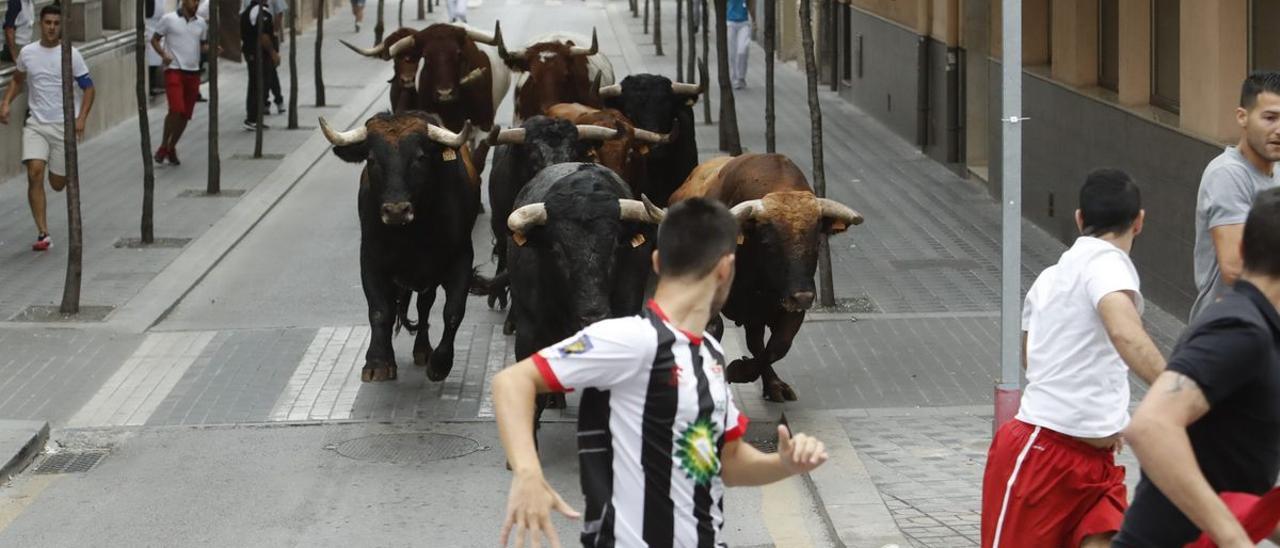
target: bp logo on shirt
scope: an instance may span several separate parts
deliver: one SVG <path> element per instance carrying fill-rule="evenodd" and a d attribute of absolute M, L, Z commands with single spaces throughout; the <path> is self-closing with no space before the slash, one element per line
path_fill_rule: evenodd
<path fill-rule="evenodd" d="M 582 334 L 578 339 L 563 346 L 559 350 L 561 357 L 565 357 L 576 354 L 586 353 L 592 349 L 592 343 L 588 335 Z"/>
<path fill-rule="evenodd" d="M 681 467 L 689 478 L 699 485 L 708 485 L 712 477 L 718 475 L 720 471 L 720 463 L 716 448 L 717 426 L 708 419 L 699 419 L 688 426 L 677 441 L 677 447 L 675 455 L 679 460 Z"/>

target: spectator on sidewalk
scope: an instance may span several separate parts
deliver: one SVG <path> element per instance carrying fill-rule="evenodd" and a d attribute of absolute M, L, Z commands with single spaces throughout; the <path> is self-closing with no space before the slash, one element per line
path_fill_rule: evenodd
<path fill-rule="evenodd" d="M 11 63 L 15 61 L 21 48 L 31 42 L 34 37 L 35 8 L 33 0 L 8 0 L 3 25 L 4 42 L 3 47 L 0 51 L 0 61 Z"/>
<path fill-rule="evenodd" d="M 468 0 L 446 0 L 446 4 L 449 21 L 450 23 L 457 22 L 467 23 L 467 16 Z"/>
<path fill-rule="evenodd" d="M 288 0 L 269 0 L 266 5 L 268 10 L 272 15 L 273 26 L 272 31 L 273 48 L 277 51 L 282 51 L 283 32 L 286 28 L 284 18 L 289 8 Z M 268 93 L 273 97 L 278 113 L 285 113 L 281 83 L 279 77 L 278 64 L 271 64 L 263 67 Z M 264 104 L 266 115 L 271 113 L 269 98 Z M 243 0 L 242 9 L 247 8 L 251 0 Z"/>
<path fill-rule="evenodd" d="M 165 93 L 163 71 L 163 58 L 152 48 L 146 48 L 146 60 L 148 68 L 149 88 L 150 95 L 154 96 Z M 165 14 L 165 5 L 164 0 L 136 0 L 144 2 L 144 13 L 145 17 L 144 24 L 145 36 L 153 36 L 157 26 Z"/>
<path fill-rule="evenodd" d="M 46 167 L 49 173 L 49 185 L 58 193 L 66 186 L 66 175 L 62 76 L 61 29 L 61 11 L 57 4 L 44 6 L 40 13 L 40 41 L 24 47 L 19 53 L 12 81 L 0 103 L 0 123 L 9 124 L 12 100 L 26 87 L 28 98 L 28 118 L 24 124 L 22 161 L 27 167 L 29 204 L 39 236 L 31 247 L 36 251 L 47 251 L 53 243 L 47 227 L 44 182 Z M 72 47 L 72 73 L 80 90 L 75 99 L 77 115 L 74 121 L 76 138 L 82 139 L 86 121 L 93 103 L 95 91 L 87 66 L 78 49 Z"/>
<path fill-rule="evenodd" d="M 1032 539 L 1038 546 L 1105 547 L 1120 526 L 1127 503 L 1124 468 L 1115 464 L 1114 454 L 1122 444 L 1120 433 L 1129 421 L 1129 371 L 1150 384 L 1165 367 L 1164 359 L 1143 327 L 1141 317 L 1143 304 L 1138 275 L 1129 254 L 1144 222 L 1139 189 L 1125 172 L 1103 168 L 1089 174 L 1081 190 L 1075 220 L 1081 235 L 1059 260 L 1040 274 L 1027 294 L 1022 317 L 1024 367 L 1028 381 L 1017 416 L 999 428 L 990 446 L 982 487 L 981 543 L 984 548 L 1027 546 Z"/>
<path fill-rule="evenodd" d="M 778 427 L 778 453 L 765 455 L 742 440 L 748 421 L 735 405 L 724 375 L 724 349 L 704 329 L 726 300 L 733 281 L 738 223 L 724 206 L 714 201 L 696 198 L 672 206 L 658 230 L 658 248 L 651 259 L 659 277 L 654 297 L 639 315 L 596 322 L 578 334 L 502 371 L 493 379 L 492 389 L 501 439 L 513 474 L 501 542 L 504 547 L 512 531 L 521 547 L 526 537 L 536 547 L 543 535 L 556 547 L 560 544 L 550 515 L 553 510 L 573 518 L 579 516 L 544 480 L 534 441 L 535 393 L 580 390 L 584 393 L 577 436 L 587 519 L 582 538 L 584 545 L 653 546 L 723 546 L 723 497 L 725 485 L 764 485 L 813 470 L 828 459 L 822 442 L 802 434 L 791 437 L 785 426 Z"/>
<path fill-rule="evenodd" d="M 1194 272 L 1198 293 L 1190 314 L 1192 321 L 1226 291 L 1240 275 L 1242 263 L 1239 251 L 1244 222 L 1255 197 L 1261 192 L 1280 184 L 1274 169 L 1276 161 L 1280 161 L 1280 72 L 1258 71 L 1248 76 L 1243 83 L 1239 107 L 1236 111 L 1236 118 L 1242 130 L 1236 146 L 1229 146 L 1206 167 L 1201 178 L 1196 207 L 1196 235 L 1194 247 Z"/>
<path fill-rule="evenodd" d="M 746 85 L 746 78 L 748 63 L 748 57 L 752 31 L 751 14 L 755 13 L 754 0 L 727 0 L 726 11 L 728 51 L 731 83 L 734 89 L 744 89 Z"/>
<path fill-rule="evenodd" d="M 1259 515 L 1244 507 L 1233 513 L 1219 494 L 1226 492 L 1260 495 L 1274 488 L 1280 468 L 1280 313 L 1280 188 L 1261 191 L 1245 219 L 1239 247 L 1244 266 L 1236 284 L 1197 316 L 1178 342 L 1167 367 L 1143 399 L 1125 433 L 1141 465 L 1143 474 L 1115 546 L 1183 546 L 1197 539 L 1202 531 L 1219 547 L 1254 546 L 1258 539 L 1247 536 L 1238 515 L 1265 534 L 1275 530 L 1276 516 Z"/>
<path fill-rule="evenodd" d="M 360 26 L 363 20 L 363 16 L 366 0 L 351 0 L 351 7 L 355 22 L 354 25 L 354 31 L 358 34 L 362 28 Z M 429 2 L 433 0 L 425 0 Z"/>
<path fill-rule="evenodd" d="M 245 58 L 249 76 L 249 84 L 246 88 L 246 118 L 243 125 L 246 130 L 257 130 L 258 109 L 262 108 L 266 95 L 259 96 L 259 87 L 264 83 L 259 81 L 259 71 L 256 63 L 270 63 L 277 66 L 281 60 L 271 36 L 273 32 L 273 19 L 266 6 L 266 0 L 254 0 L 240 13 L 240 28 L 242 53 Z M 265 78 L 267 65 L 261 67 Z M 263 129 L 269 128 L 264 122 Z"/>
<path fill-rule="evenodd" d="M 193 116 L 196 100 L 199 94 L 200 78 L 199 63 L 201 54 L 207 49 L 208 26 L 206 22 L 196 15 L 198 0 L 182 0 L 177 10 L 164 16 L 158 23 L 151 39 L 151 47 L 161 55 L 165 69 L 165 82 L 169 111 L 164 120 L 163 137 L 154 158 L 158 164 L 167 161 L 174 165 L 181 165 L 176 150 L 177 144 L 188 122 Z"/>

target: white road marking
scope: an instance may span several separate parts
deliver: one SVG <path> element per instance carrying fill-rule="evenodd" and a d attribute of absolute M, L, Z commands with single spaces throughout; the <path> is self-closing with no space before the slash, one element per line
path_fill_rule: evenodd
<path fill-rule="evenodd" d="M 477 418 L 491 418 L 495 416 L 492 398 L 491 385 L 493 376 L 507 365 L 508 356 L 507 337 L 502 334 L 502 324 L 492 326 L 493 332 L 490 338 L 490 345 L 486 365 L 486 369 L 479 410 L 477 414 Z"/>
<path fill-rule="evenodd" d="M 109 426 L 143 426 L 217 333 L 209 331 L 190 332 L 153 333 L 148 335 L 125 363 L 101 386 L 97 392 L 68 422 L 68 427 Z"/>
<path fill-rule="evenodd" d="M 276 401 L 270 416 L 271 421 L 340 420 L 352 418 L 355 400 L 361 385 L 358 369 L 362 366 L 364 352 L 368 348 L 370 331 L 367 326 L 321 327 L 305 352 L 283 392 Z"/>

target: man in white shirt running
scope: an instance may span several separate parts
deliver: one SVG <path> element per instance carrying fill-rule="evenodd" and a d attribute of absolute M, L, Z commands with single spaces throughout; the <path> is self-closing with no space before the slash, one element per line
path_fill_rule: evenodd
<path fill-rule="evenodd" d="M 1044 270 L 1028 292 L 1022 316 L 1024 366 L 1028 380 L 1016 418 L 1001 426 L 991 443 L 983 483 L 981 538 L 983 548 L 1027 546 L 1106 547 L 1121 525 L 1127 502 L 1123 467 L 1115 465 L 1114 454 L 1121 446 L 1120 433 L 1129 422 L 1129 371 L 1150 384 L 1165 367 L 1165 360 L 1141 324 L 1142 300 L 1137 272 L 1128 256 L 1144 222 L 1139 189 L 1125 172 L 1105 168 L 1089 174 L 1080 192 L 1080 208 L 1074 213 L 1081 235 L 1056 264 Z"/>
<path fill-rule="evenodd" d="M 151 47 L 162 57 L 165 69 L 165 85 L 169 111 L 164 120 L 164 128 L 162 140 L 155 154 L 155 161 L 160 164 L 167 160 L 174 165 L 181 165 L 176 150 L 177 143 L 191 118 L 199 95 L 201 53 L 207 50 L 208 23 L 196 14 L 198 0 L 182 0 L 178 10 L 167 14 L 160 20 L 151 39 Z"/>
<path fill-rule="evenodd" d="M 778 453 L 765 455 L 741 440 L 749 421 L 736 407 L 724 375 L 725 360 L 720 344 L 704 331 L 709 320 L 717 316 L 731 288 L 739 224 L 724 206 L 712 200 L 691 199 L 671 207 L 659 229 L 653 264 L 660 277 L 654 297 L 639 315 L 600 321 L 562 342 L 542 350 L 495 376 L 492 386 L 499 430 L 513 476 L 501 541 L 503 547 L 514 530 L 516 546 L 541 546 L 540 539 L 545 536 L 553 547 L 561 546 L 550 516 L 552 509 L 572 518 L 580 517 L 544 479 L 534 442 L 535 393 L 582 391 L 577 437 L 581 482 L 586 501 L 582 544 L 594 546 L 723 546 L 723 494 L 726 485 L 763 485 L 812 470 L 828 459 L 823 443 L 802 433 L 793 437 L 780 425 Z"/>
<path fill-rule="evenodd" d="M 61 191 L 66 184 L 61 48 L 60 43 L 62 18 L 60 8 L 56 4 L 45 6 L 40 13 L 41 41 L 23 47 L 17 59 L 12 81 L 0 103 L 0 123 L 9 124 L 12 100 L 25 89 L 28 93 L 28 119 L 24 125 L 22 162 L 26 165 L 29 185 L 28 200 L 38 232 L 37 240 L 31 247 L 36 251 L 47 251 L 52 245 L 46 220 L 46 198 L 43 184 L 47 165 L 50 185 L 55 191 Z M 78 114 L 74 121 L 77 139 L 82 138 L 95 93 L 87 66 L 78 49 L 72 48 L 72 73 L 83 96 L 76 96 Z"/>

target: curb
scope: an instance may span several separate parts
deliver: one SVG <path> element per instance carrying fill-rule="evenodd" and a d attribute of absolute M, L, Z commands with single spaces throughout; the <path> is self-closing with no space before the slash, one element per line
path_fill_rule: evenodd
<path fill-rule="evenodd" d="M 284 159 L 280 165 L 201 236 L 196 239 L 168 266 L 154 278 L 136 295 L 112 314 L 104 325 L 132 333 L 142 333 L 160 321 L 247 235 L 329 150 L 330 144 L 319 131 L 313 131 L 313 135 Z M 330 123 L 336 128 L 349 128 L 383 96 L 388 85 L 380 82 L 365 87 L 334 115 Z"/>
<path fill-rule="evenodd" d="M 0 483 L 5 482 L 22 471 L 33 462 L 36 457 L 43 449 L 49 437 L 50 427 L 47 422 L 39 421 L 0 420 L 0 445 L 0 449 L 7 453 L 17 448 L 0 467 Z"/>
<path fill-rule="evenodd" d="M 805 482 L 817 501 L 820 514 L 840 546 L 861 548 L 866 547 L 910 546 L 883 501 L 878 490 L 852 444 L 847 433 L 835 417 L 824 412 L 806 411 L 796 411 L 786 414 L 794 430 L 815 436 L 826 444 L 830 459 L 827 463 L 804 476 Z"/>

